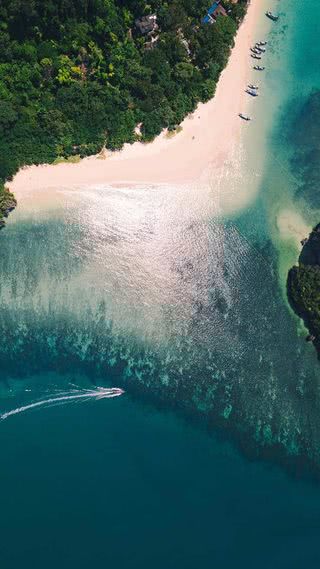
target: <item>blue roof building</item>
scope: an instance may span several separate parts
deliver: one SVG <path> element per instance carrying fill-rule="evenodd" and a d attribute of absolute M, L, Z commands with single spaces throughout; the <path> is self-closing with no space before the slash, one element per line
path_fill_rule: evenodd
<path fill-rule="evenodd" d="M 221 0 L 216 0 L 211 6 L 208 10 L 207 15 L 202 19 L 202 23 L 206 24 L 209 23 L 214 23 L 216 19 L 216 17 L 220 14 L 226 16 L 227 14 L 225 10 L 221 4 Z"/>

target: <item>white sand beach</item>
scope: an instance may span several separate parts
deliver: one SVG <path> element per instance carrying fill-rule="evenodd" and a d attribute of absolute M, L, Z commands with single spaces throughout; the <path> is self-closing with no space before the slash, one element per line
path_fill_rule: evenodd
<path fill-rule="evenodd" d="M 244 91 L 252 73 L 252 62 L 249 56 L 250 45 L 256 40 L 256 22 L 264 7 L 258 0 L 252 0 L 243 23 L 238 32 L 233 50 L 226 68 L 221 75 L 214 98 L 206 104 L 200 104 L 194 114 L 187 117 L 183 122 L 181 131 L 170 138 L 165 131 L 150 144 L 135 143 L 131 145 L 126 144 L 122 150 L 117 152 L 105 152 L 104 158 L 97 156 L 87 158 L 75 164 L 69 163 L 26 167 L 20 170 L 7 187 L 16 195 L 18 202 L 35 191 L 51 188 L 70 188 L 106 184 L 104 185 L 167 184 L 173 185 L 184 184 L 210 184 L 212 180 L 227 176 L 221 172 L 239 150 L 241 143 L 241 135 L 251 126 L 240 119 L 238 113 L 246 111 L 250 99 Z M 237 195 L 235 199 L 239 201 L 247 199 L 245 195 Z M 234 198 L 229 196 L 229 201 Z"/>

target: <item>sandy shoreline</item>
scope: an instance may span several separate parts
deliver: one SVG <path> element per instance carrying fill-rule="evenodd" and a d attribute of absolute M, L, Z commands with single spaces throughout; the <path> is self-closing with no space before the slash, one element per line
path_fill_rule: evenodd
<path fill-rule="evenodd" d="M 252 0 L 245 19 L 238 32 L 233 50 L 226 68 L 221 75 L 214 98 L 206 104 L 200 104 L 194 114 L 186 118 L 182 124 L 182 131 L 169 139 L 164 132 L 150 144 L 135 143 L 131 145 L 126 144 L 120 152 L 106 153 L 105 159 L 95 156 L 87 158 L 76 164 L 66 163 L 55 165 L 32 166 L 21 169 L 8 185 L 9 189 L 14 192 L 18 200 L 28 193 L 45 188 L 67 188 L 101 184 L 111 185 L 124 184 L 128 185 L 140 183 L 147 184 L 168 184 L 207 183 L 225 167 L 225 162 L 230 160 L 240 142 L 241 134 L 249 125 L 244 124 L 238 116 L 238 112 L 245 112 L 249 100 L 243 90 L 250 78 L 252 64 L 248 54 L 250 45 L 255 41 L 256 22 L 262 8 L 258 0 Z"/>

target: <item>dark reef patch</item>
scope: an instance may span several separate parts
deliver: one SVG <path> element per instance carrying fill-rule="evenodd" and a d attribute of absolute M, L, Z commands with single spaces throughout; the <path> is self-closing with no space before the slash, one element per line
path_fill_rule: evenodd
<path fill-rule="evenodd" d="M 320 90 L 315 90 L 308 98 L 300 109 L 289 130 L 287 143 L 295 149 L 291 161 L 291 167 L 293 174 L 297 177 L 300 183 L 295 197 L 304 199 L 310 207 L 320 209 Z"/>

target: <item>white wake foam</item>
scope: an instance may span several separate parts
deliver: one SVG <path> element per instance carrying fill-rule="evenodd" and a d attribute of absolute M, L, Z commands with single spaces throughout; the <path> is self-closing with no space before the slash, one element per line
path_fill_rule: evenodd
<path fill-rule="evenodd" d="M 119 388 L 98 388 L 94 390 L 85 390 L 85 392 L 60 395 L 56 397 L 53 397 L 34 402 L 29 404 L 0 414 L 0 420 L 4 420 L 13 415 L 19 414 L 32 409 L 43 406 L 49 406 L 61 403 L 70 402 L 75 401 L 81 399 L 88 399 L 93 398 L 97 400 L 105 398 L 112 398 L 117 397 L 123 394 L 125 392 Z"/>

